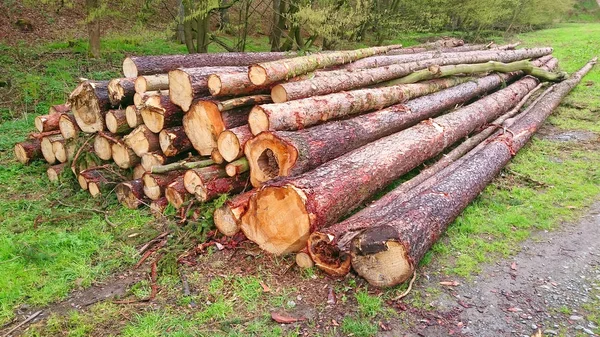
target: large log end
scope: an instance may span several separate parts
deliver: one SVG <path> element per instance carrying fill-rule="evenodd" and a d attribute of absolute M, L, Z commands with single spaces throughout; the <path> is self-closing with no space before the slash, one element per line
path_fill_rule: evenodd
<path fill-rule="evenodd" d="M 245 147 L 245 154 L 249 164 L 251 174 L 250 178 L 251 184 L 255 187 L 259 187 L 265 182 L 280 176 L 285 176 L 289 175 L 290 170 L 296 163 L 298 156 L 298 151 L 291 145 L 269 132 L 264 132 L 247 141 Z"/>
<path fill-rule="evenodd" d="M 192 81 L 190 77 L 186 72 L 179 69 L 170 71 L 168 74 L 169 84 L 169 96 L 171 101 L 182 108 L 182 110 L 187 112 L 190 108 L 194 97 L 194 94 L 192 85 Z"/>

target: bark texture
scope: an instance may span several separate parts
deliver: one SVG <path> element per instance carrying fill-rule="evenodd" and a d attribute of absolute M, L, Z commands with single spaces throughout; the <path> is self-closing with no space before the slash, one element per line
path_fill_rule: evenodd
<path fill-rule="evenodd" d="M 62 105 L 54 106 L 49 109 L 50 110 L 48 115 L 37 116 L 34 120 L 35 128 L 40 132 L 46 132 L 60 129 L 59 128 L 59 121 L 62 115 L 70 111 L 70 107 L 65 104 Z"/>
<path fill-rule="evenodd" d="M 186 171 L 183 180 L 186 191 L 191 194 L 195 194 L 199 188 L 201 188 L 209 181 L 216 178 L 226 177 L 227 175 L 224 169 L 217 165 L 210 166 L 190 169 Z"/>
<path fill-rule="evenodd" d="M 243 72 L 222 73 L 218 73 L 208 76 L 207 81 L 207 85 L 209 92 L 212 96 L 222 97 L 223 96 L 234 96 L 255 94 L 262 93 L 268 93 L 270 90 L 270 85 L 256 85 L 252 83 L 248 77 L 248 71 L 241 71 Z"/>
<path fill-rule="evenodd" d="M 248 161 L 245 157 L 243 157 L 230 163 L 226 165 L 225 169 L 227 173 L 228 176 L 233 177 L 241 174 L 246 172 L 250 169 Z"/>
<path fill-rule="evenodd" d="M 165 155 L 170 157 L 178 155 L 185 152 L 189 152 L 193 148 L 191 143 L 189 139 L 185 133 L 183 126 L 177 126 L 172 128 L 164 129 L 159 133 L 159 140 L 160 146 L 162 151 Z"/>
<path fill-rule="evenodd" d="M 113 107 L 126 106 L 133 104 L 133 97 L 135 93 L 135 78 L 117 78 L 109 81 L 108 86 L 109 99 Z"/>
<path fill-rule="evenodd" d="M 248 186 L 247 179 L 247 175 L 238 175 L 234 177 L 217 178 L 207 181 L 203 186 L 199 186 L 196 190 L 195 196 L 198 201 L 205 202 L 218 198 L 221 194 L 237 193 L 242 191 Z"/>
<path fill-rule="evenodd" d="M 15 156 L 18 161 L 22 164 L 28 164 L 31 160 L 38 159 L 42 157 L 41 145 L 41 141 L 38 139 L 31 139 L 15 144 L 14 151 Z"/>

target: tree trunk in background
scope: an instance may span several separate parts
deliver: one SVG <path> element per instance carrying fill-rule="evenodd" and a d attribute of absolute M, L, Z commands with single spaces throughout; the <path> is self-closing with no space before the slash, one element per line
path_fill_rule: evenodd
<path fill-rule="evenodd" d="M 286 0 L 273 0 L 273 19 L 270 38 L 271 46 L 271 51 L 280 51 L 281 37 L 283 30 L 285 30 L 285 18 L 282 14 L 285 12 L 285 8 Z"/>
<path fill-rule="evenodd" d="M 178 14 L 177 21 L 178 19 L 177 28 L 177 42 L 182 44 L 185 43 L 184 25 L 185 11 L 183 3 L 183 0 L 177 0 L 177 10 Z"/>
<path fill-rule="evenodd" d="M 86 0 L 86 7 L 88 19 L 87 27 L 88 25 L 89 45 L 89 51 L 90 55 L 94 58 L 100 57 L 100 26 L 99 19 L 96 17 L 90 20 L 91 17 L 96 15 L 95 11 L 100 7 L 99 0 Z"/>
<path fill-rule="evenodd" d="M 205 17 L 197 19 L 197 28 L 196 32 L 197 36 L 196 51 L 198 53 L 208 53 L 208 47 L 209 39 L 208 35 L 210 27 L 209 28 L 210 18 L 210 11 Z"/>

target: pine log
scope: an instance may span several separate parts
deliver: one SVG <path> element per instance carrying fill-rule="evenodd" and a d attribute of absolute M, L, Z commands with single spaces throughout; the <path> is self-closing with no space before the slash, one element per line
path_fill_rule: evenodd
<path fill-rule="evenodd" d="M 126 108 L 125 112 L 127 124 L 128 124 L 130 128 L 134 128 L 138 126 L 143 123 L 143 121 L 140 110 L 140 109 L 136 107 L 139 105 L 131 105 Z"/>
<path fill-rule="evenodd" d="M 132 179 L 141 179 L 146 172 L 142 165 L 140 164 L 138 164 L 134 167 L 132 175 Z"/>
<path fill-rule="evenodd" d="M 114 143 L 111 147 L 112 151 L 112 157 L 115 163 L 121 168 L 125 169 L 134 167 L 141 162 L 141 158 L 135 154 L 133 150 L 121 141 L 121 142 Z"/>
<path fill-rule="evenodd" d="M 217 164 L 223 164 L 225 161 L 223 157 L 220 153 L 216 147 L 215 149 L 213 149 L 210 156 L 213 161 Z"/>
<path fill-rule="evenodd" d="M 59 129 L 59 121 L 62 115 L 68 113 L 70 110 L 70 105 L 66 104 L 52 106 L 49 110 L 49 114 L 47 115 L 38 116 L 34 119 L 34 123 L 36 128 L 39 132 L 45 132 Z"/>
<path fill-rule="evenodd" d="M 141 158 L 141 164 L 146 172 L 151 172 L 153 166 L 157 166 L 167 164 L 178 160 L 174 157 L 168 157 L 160 150 L 156 151 L 151 152 L 144 154 Z"/>
<path fill-rule="evenodd" d="M 410 128 L 380 139 L 328 162 L 300 176 L 279 179 L 266 185 L 251 199 L 248 210 L 242 219 L 242 229 L 247 238 L 257 243 L 262 248 L 274 254 L 281 254 L 296 251 L 305 247 L 310 233 L 333 223 L 382 188 L 428 159 L 440 153 L 446 147 L 467 135 L 474 130 L 501 115 L 518 103 L 531 90 L 538 85 L 537 78 L 526 77 L 505 88 L 487 96 L 467 106 L 437 118 L 424 121 Z"/>
<path fill-rule="evenodd" d="M 193 148 L 190 141 L 184 131 L 183 126 L 178 126 L 173 128 L 163 129 L 159 134 L 159 141 L 162 152 L 167 156 L 175 156 L 185 152 L 189 152 Z"/>
<path fill-rule="evenodd" d="M 185 203 L 191 199 L 191 195 L 186 190 L 184 186 L 183 180 L 183 176 L 179 176 L 179 177 L 170 183 L 165 190 L 165 195 L 170 204 L 176 209 L 181 208 Z"/>
<path fill-rule="evenodd" d="M 168 172 L 174 170 L 185 170 L 197 168 L 207 167 L 215 164 L 211 159 L 207 159 L 201 160 L 201 158 L 195 157 L 191 157 L 175 162 L 164 165 L 158 166 L 152 166 L 150 173 L 163 173 Z"/>
<path fill-rule="evenodd" d="M 301 268 L 304 269 L 308 269 L 313 267 L 314 263 L 310 256 L 306 253 L 304 252 L 300 252 L 296 254 L 295 259 L 296 265 Z"/>
<path fill-rule="evenodd" d="M 150 208 L 151 214 L 155 217 L 159 217 L 163 216 L 166 209 L 169 204 L 169 203 L 166 197 L 163 197 L 156 200 L 153 200 L 150 204 Z"/>
<path fill-rule="evenodd" d="M 307 98 L 283 103 L 259 105 L 254 107 L 248 115 L 248 124 L 252 134 L 256 135 L 263 131 L 276 130 L 296 130 L 305 128 L 328 120 L 380 109 L 414 98 L 428 94 L 472 80 L 468 78 L 445 78 L 433 81 L 377 88 L 363 89 Z"/>
<path fill-rule="evenodd" d="M 410 74 L 415 71 L 434 66 L 452 65 L 470 63 L 478 63 L 490 61 L 510 62 L 547 55 L 552 52 L 552 48 L 536 48 L 511 51 L 491 51 L 472 53 L 460 53 L 453 57 L 438 57 L 427 60 L 419 60 L 408 63 L 391 65 L 343 72 L 337 71 L 331 73 L 335 76 L 317 76 L 311 79 L 300 81 L 295 81 L 279 84 L 273 87 L 271 95 L 274 102 L 279 103 L 308 97 L 321 95 L 364 87 L 402 77 Z"/>
<path fill-rule="evenodd" d="M 128 124 L 126 112 L 126 109 L 120 109 L 116 110 L 109 110 L 106 114 L 105 119 L 106 127 L 111 133 L 116 134 L 121 134 L 126 133 L 131 131 L 132 127 Z M 131 106 L 134 110 L 135 109 L 132 105 L 127 107 L 128 110 Z"/>
<path fill-rule="evenodd" d="M 40 143 L 42 155 L 47 162 L 52 165 L 52 164 L 56 163 L 57 160 L 55 156 L 54 151 L 52 144 L 52 142 L 64 139 L 61 134 L 55 135 L 57 134 L 41 138 L 41 143 Z"/>
<path fill-rule="evenodd" d="M 152 132 L 158 133 L 165 128 L 173 126 L 181 125 L 183 116 L 183 112 L 180 107 L 176 105 L 170 100 L 168 96 L 160 95 L 146 96 L 140 108 L 140 112 L 144 123 Z"/>
<path fill-rule="evenodd" d="M 243 174 L 232 177 L 216 178 L 208 181 L 204 184 L 196 188 L 195 196 L 198 201 L 203 202 L 214 200 L 223 194 L 236 193 L 243 191 L 248 185 L 247 179 L 249 175 Z"/>
<path fill-rule="evenodd" d="M 66 163 L 61 163 L 49 167 L 46 172 L 48 177 L 49 181 L 54 182 L 55 182 L 59 181 L 62 174 L 62 173 L 67 165 Z"/>
<path fill-rule="evenodd" d="M 113 107 L 126 106 L 133 104 L 133 97 L 135 93 L 135 78 L 119 78 L 111 80 L 108 84 L 109 99 Z"/>
<path fill-rule="evenodd" d="M 31 139 L 15 144 L 14 150 L 15 158 L 22 164 L 28 164 L 31 160 L 38 159 L 42 157 L 41 142 L 39 139 Z"/>
<path fill-rule="evenodd" d="M 255 189 L 239 194 L 230 199 L 227 200 L 224 205 L 216 209 L 213 216 L 215 225 L 221 233 L 227 236 L 233 236 L 240 231 L 240 222 L 242 215 L 246 212 L 250 198 L 256 193 Z"/>
<path fill-rule="evenodd" d="M 152 91 L 164 90 L 168 90 L 169 86 L 168 75 L 169 74 L 165 73 L 163 74 L 159 74 L 142 76 L 138 76 L 135 81 L 135 92 L 141 95 L 147 92 Z"/>
<path fill-rule="evenodd" d="M 133 106 L 140 107 L 147 98 L 151 96 L 169 96 L 169 90 L 167 89 L 168 90 L 148 91 L 142 94 L 136 93 L 134 96 Z"/>
<path fill-rule="evenodd" d="M 206 182 L 216 178 L 226 177 L 227 175 L 225 170 L 221 167 L 217 165 L 214 165 L 205 167 L 190 169 L 186 171 L 183 177 L 183 181 L 184 187 L 189 194 L 195 194 L 197 190 L 200 186 L 204 186 Z"/>
<path fill-rule="evenodd" d="M 142 180 L 144 184 L 144 194 L 152 200 L 157 200 L 163 196 L 165 192 L 166 187 L 176 179 L 184 174 L 184 171 L 179 170 L 177 171 L 171 171 L 164 174 L 154 174 L 147 172 L 143 175 Z"/>
<path fill-rule="evenodd" d="M 369 227 L 352 241 L 351 253 L 353 268 L 371 284 L 380 287 L 391 286 L 404 282 L 413 274 L 417 264 L 437 239 L 470 202 L 485 188 L 510 160 L 531 138 L 561 101 L 593 66 L 595 58 L 565 81 L 559 84 L 529 111 L 511 126 L 511 132 L 499 132 L 477 148 L 469 158 L 438 182 L 404 203 L 395 203 L 393 198 L 386 196 L 383 203 L 376 202 L 359 215 L 369 222 Z M 374 221 L 369 221 L 369 215 L 373 215 Z"/>
<path fill-rule="evenodd" d="M 107 190 L 112 188 L 121 182 L 129 178 L 125 175 L 124 175 L 117 169 L 111 165 L 104 165 L 104 166 L 92 168 L 81 171 L 78 175 L 78 181 L 83 190 L 88 190 L 92 197 L 97 197 Z"/>
<path fill-rule="evenodd" d="M 220 112 L 212 102 L 202 101 L 197 101 L 183 117 L 183 124 L 185 131 L 193 146 L 201 155 L 211 155 L 213 149 L 217 148 L 217 139 L 222 131 L 246 124 L 250 107 L 242 107 L 232 110 Z"/>
<path fill-rule="evenodd" d="M 70 141 L 63 138 L 56 140 L 52 141 L 52 149 L 54 153 L 55 157 L 58 162 L 63 163 L 73 159 L 74 156 L 77 149 L 77 143 L 73 140 Z"/>
<path fill-rule="evenodd" d="M 202 67 L 200 68 L 180 68 L 169 72 L 169 95 L 172 102 L 181 107 L 186 113 L 194 100 L 203 97 L 210 95 L 208 88 L 208 76 L 217 73 L 223 73 L 242 72 L 247 69 L 244 67 Z"/>
<path fill-rule="evenodd" d="M 108 81 L 95 82 L 89 81 L 84 81 L 69 95 L 69 103 L 79 128 L 84 132 L 89 133 L 93 133 L 104 130 L 105 114 L 111 107 L 108 91 Z"/>
<path fill-rule="evenodd" d="M 236 160 L 226 165 L 225 169 L 227 173 L 228 176 L 233 177 L 249 171 L 250 167 L 248 161 L 245 157 Z"/>
<path fill-rule="evenodd" d="M 228 163 L 238 159 L 244 155 L 244 147 L 247 141 L 251 139 L 253 136 L 247 124 L 230 129 L 224 130 L 219 136 L 217 140 L 217 149 L 222 156 Z"/>
<path fill-rule="evenodd" d="M 121 137 L 118 135 L 103 131 L 100 131 L 95 137 L 93 146 L 95 154 L 101 159 L 107 161 L 113 159 L 112 149 L 112 145 L 115 143 L 120 142 Z"/>
<path fill-rule="evenodd" d="M 248 71 L 242 71 L 240 72 L 220 73 L 212 74 L 207 77 L 207 85 L 210 95 L 218 97 L 229 96 L 237 96 L 254 94 L 267 93 L 270 91 L 270 85 L 260 85 L 258 86 L 253 84 L 248 77 Z"/>
<path fill-rule="evenodd" d="M 122 138 L 126 145 L 133 150 L 135 154 L 139 157 L 146 153 L 158 150 L 160 147 L 158 135 L 150 130 L 143 124 L 135 128 L 132 132 Z"/>
<path fill-rule="evenodd" d="M 141 179 L 136 179 L 129 181 L 120 183 L 116 186 L 115 191 L 118 201 L 126 207 L 130 209 L 136 209 L 145 204 L 147 204 L 143 191 L 143 183 Z"/>
<path fill-rule="evenodd" d="M 254 63 L 272 61 L 296 56 L 294 54 L 285 52 L 274 53 L 272 52 L 247 53 L 230 53 L 195 54 L 152 56 L 127 57 L 123 62 L 123 72 L 126 77 L 136 77 L 140 75 L 165 74 L 172 70 L 183 67 L 191 68 L 194 67 L 205 67 L 209 66 L 213 67 L 222 66 L 247 66 Z"/>
<path fill-rule="evenodd" d="M 326 53 L 322 53 L 306 56 L 297 57 L 287 60 L 282 60 L 256 64 L 250 66 L 248 72 L 248 76 L 250 80 L 254 85 L 261 86 L 266 85 L 289 78 L 308 73 L 320 68 L 324 68 L 347 63 L 377 54 L 381 54 L 391 50 L 400 48 L 400 45 L 393 45 L 389 46 L 367 48 L 355 50 Z"/>
<path fill-rule="evenodd" d="M 245 106 L 249 106 L 263 104 L 272 103 L 271 95 L 252 95 L 250 96 L 238 97 L 222 101 L 217 104 L 219 111 L 226 111 Z"/>
<path fill-rule="evenodd" d="M 81 130 L 77 124 L 76 120 L 73 114 L 69 113 L 70 114 L 64 114 L 60 116 L 59 123 L 59 128 L 60 132 L 65 139 L 71 139 L 77 137 L 77 136 Z"/>

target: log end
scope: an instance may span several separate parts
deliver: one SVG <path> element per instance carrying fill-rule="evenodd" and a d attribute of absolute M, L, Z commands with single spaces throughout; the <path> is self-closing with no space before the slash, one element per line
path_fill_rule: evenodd
<path fill-rule="evenodd" d="M 41 151 L 44 158 L 49 164 L 53 164 L 57 162 L 56 158 L 52 144 L 52 143 L 49 137 L 43 137 L 41 141 Z"/>
<path fill-rule="evenodd" d="M 111 160 L 112 158 L 112 145 L 110 141 L 104 137 L 100 135 L 96 135 L 93 146 L 95 152 L 100 159 L 105 160 Z"/>
<path fill-rule="evenodd" d="M 138 71 L 137 67 L 134 62 L 130 57 L 128 57 L 124 59 L 123 64 L 123 73 L 125 77 L 129 78 L 133 78 L 138 76 Z"/>
<path fill-rule="evenodd" d="M 224 130 L 219 136 L 217 142 L 217 147 L 218 151 L 221 155 L 225 161 L 230 162 L 240 158 L 242 154 L 242 150 L 240 142 L 236 134 L 228 130 Z"/>
<path fill-rule="evenodd" d="M 236 235 L 240 230 L 240 219 L 236 217 L 229 206 L 223 204 L 223 206 L 215 210 L 213 218 L 216 227 L 222 234 L 230 237 Z"/>
<path fill-rule="evenodd" d="M 221 153 L 219 152 L 218 148 L 215 148 L 211 153 L 211 158 L 215 164 L 223 164 L 225 160 Z"/>
<path fill-rule="evenodd" d="M 140 159 L 136 156 L 134 152 L 124 144 L 116 143 L 111 146 L 112 153 L 112 157 L 115 163 L 121 168 L 125 169 L 130 168 L 137 164 Z"/>
<path fill-rule="evenodd" d="M 310 256 L 307 253 L 303 252 L 299 252 L 298 254 L 297 252 L 295 259 L 296 263 L 300 268 L 304 269 L 308 269 L 314 267 L 314 263 Z"/>
<path fill-rule="evenodd" d="M 90 182 L 88 185 L 88 190 L 92 197 L 95 198 L 101 195 L 101 191 L 100 188 L 97 183 L 93 182 Z"/>
<path fill-rule="evenodd" d="M 269 119 L 267 113 L 259 106 L 255 106 L 250 112 L 248 116 L 248 124 L 252 134 L 257 136 L 261 132 L 269 130 Z"/>
<path fill-rule="evenodd" d="M 53 142 L 52 145 L 53 150 L 56 160 L 57 160 L 61 163 L 67 162 L 69 158 L 66 144 L 63 142 Z"/>
<path fill-rule="evenodd" d="M 86 190 L 89 188 L 88 183 L 85 177 L 80 173 L 77 178 L 79 184 L 81 188 L 81 189 Z"/>
<path fill-rule="evenodd" d="M 182 207 L 186 200 L 185 201 L 185 196 L 174 188 L 170 186 L 168 187 L 167 187 L 165 191 L 165 195 L 169 203 L 176 209 L 178 209 Z"/>
<path fill-rule="evenodd" d="M 189 75 L 185 72 L 179 69 L 168 72 L 169 86 L 169 96 L 172 103 L 181 107 L 183 111 L 187 112 L 189 110 L 193 100 L 194 96 L 192 84 L 192 80 Z"/>
<path fill-rule="evenodd" d="M 173 141 L 177 137 L 176 134 L 172 133 L 167 130 L 163 130 L 159 132 L 159 141 L 160 147 L 163 153 L 167 156 L 174 156 L 178 154 L 178 150 L 175 146 Z"/>
<path fill-rule="evenodd" d="M 113 79 L 109 81 L 108 86 L 109 99 L 112 106 L 117 106 L 120 104 L 121 100 L 124 95 L 124 93 L 123 89 L 120 84 L 120 79 Z"/>
<path fill-rule="evenodd" d="M 278 138 L 271 132 L 264 132 L 247 141 L 245 147 L 245 154 L 250 167 L 250 179 L 251 183 L 255 188 L 270 180 L 280 176 L 288 176 L 292 167 L 296 164 L 298 153 L 296 149 L 282 140 Z"/>
<path fill-rule="evenodd" d="M 140 164 L 139 164 L 134 167 L 132 177 L 134 179 L 141 179 L 142 177 L 146 172 L 146 171 L 142 165 Z"/>
<path fill-rule="evenodd" d="M 183 116 L 183 124 L 185 132 L 193 146 L 202 156 L 207 156 L 211 155 L 213 150 L 217 147 L 217 136 L 225 129 L 223 121 L 221 117 L 221 113 L 213 102 L 199 101 Z"/>
<path fill-rule="evenodd" d="M 138 189 L 142 181 L 134 180 L 129 182 L 125 182 L 118 184 L 115 190 L 116 195 L 119 202 L 126 207 L 130 209 L 137 209 L 143 204 L 143 200 L 139 198 L 136 194 L 140 192 L 136 190 Z"/>
<path fill-rule="evenodd" d="M 135 81 L 134 84 L 134 86 L 135 92 L 141 95 L 147 91 L 147 81 L 145 77 L 146 76 L 138 76 Z"/>
<path fill-rule="evenodd" d="M 107 129 L 111 132 L 113 133 L 117 133 L 118 129 L 118 123 L 116 118 L 112 112 L 113 111 L 108 111 L 110 112 L 107 112 L 105 119 Z"/>
<path fill-rule="evenodd" d="M 207 79 L 207 84 L 210 94 L 214 96 L 218 96 L 221 92 L 222 84 L 221 80 L 219 76 L 215 74 L 211 74 Z"/>
<path fill-rule="evenodd" d="M 282 187 L 267 187 L 257 192 L 250 200 L 248 210 L 242 218 L 241 228 L 247 238 L 256 243 L 264 250 L 277 255 L 300 251 L 305 247 L 310 233 L 310 219 L 304 203 L 305 197 L 303 192 L 290 185 L 286 185 Z"/>
<path fill-rule="evenodd" d="M 248 77 L 252 83 L 253 84 L 258 86 L 260 85 L 264 85 L 267 81 L 267 75 L 266 71 L 262 66 L 258 65 L 253 65 L 249 67 Z"/>
<path fill-rule="evenodd" d="M 78 127 L 73 121 L 69 115 L 62 115 L 59 120 L 59 129 L 61 133 L 62 136 L 66 139 L 71 139 L 76 137 L 79 131 Z"/>
<path fill-rule="evenodd" d="M 132 128 L 134 128 L 138 126 L 138 125 L 142 123 L 141 114 L 141 112 L 136 108 L 137 107 L 132 105 L 127 107 L 125 112 L 127 124 Z"/>
<path fill-rule="evenodd" d="M 34 124 L 36 128 L 39 132 L 44 132 L 44 118 L 46 118 L 46 116 L 36 116 L 34 120 Z"/>
<path fill-rule="evenodd" d="M 145 171 L 150 172 L 151 172 L 153 166 L 163 165 L 166 161 L 164 155 L 157 153 L 147 153 L 142 156 L 141 161 L 141 165 L 144 169 Z"/>
<path fill-rule="evenodd" d="M 280 84 L 278 84 L 271 89 L 271 97 L 274 103 L 283 103 L 288 101 L 287 93 L 284 87 Z"/>
<path fill-rule="evenodd" d="M 184 174 L 183 179 L 183 183 L 186 191 L 191 194 L 195 194 L 198 187 L 203 185 L 203 180 L 202 178 L 195 170 L 191 169 L 192 170 L 187 170 Z"/>
<path fill-rule="evenodd" d="M 318 268 L 322 270 L 329 275 L 337 277 L 342 277 L 349 273 L 351 266 L 351 260 L 350 255 L 345 252 L 343 252 L 334 244 L 331 241 L 327 235 L 319 232 L 315 232 L 310 235 L 307 245 L 311 260 L 316 264 Z"/>
<path fill-rule="evenodd" d="M 55 182 L 59 180 L 59 172 L 53 167 L 49 167 L 46 172 L 48 177 L 49 181 L 54 182 Z"/>
<path fill-rule="evenodd" d="M 164 114 L 164 110 L 146 105 L 141 108 L 140 111 L 143 122 L 148 129 L 154 133 L 159 133 L 164 127 L 165 121 Z"/>
<path fill-rule="evenodd" d="M 15 158 L 22 164 L 28 164 L 31 159 L 28 154 L 24 147 L 21 143 L 17 143 L 14 148 L 14 150 Z"/>

